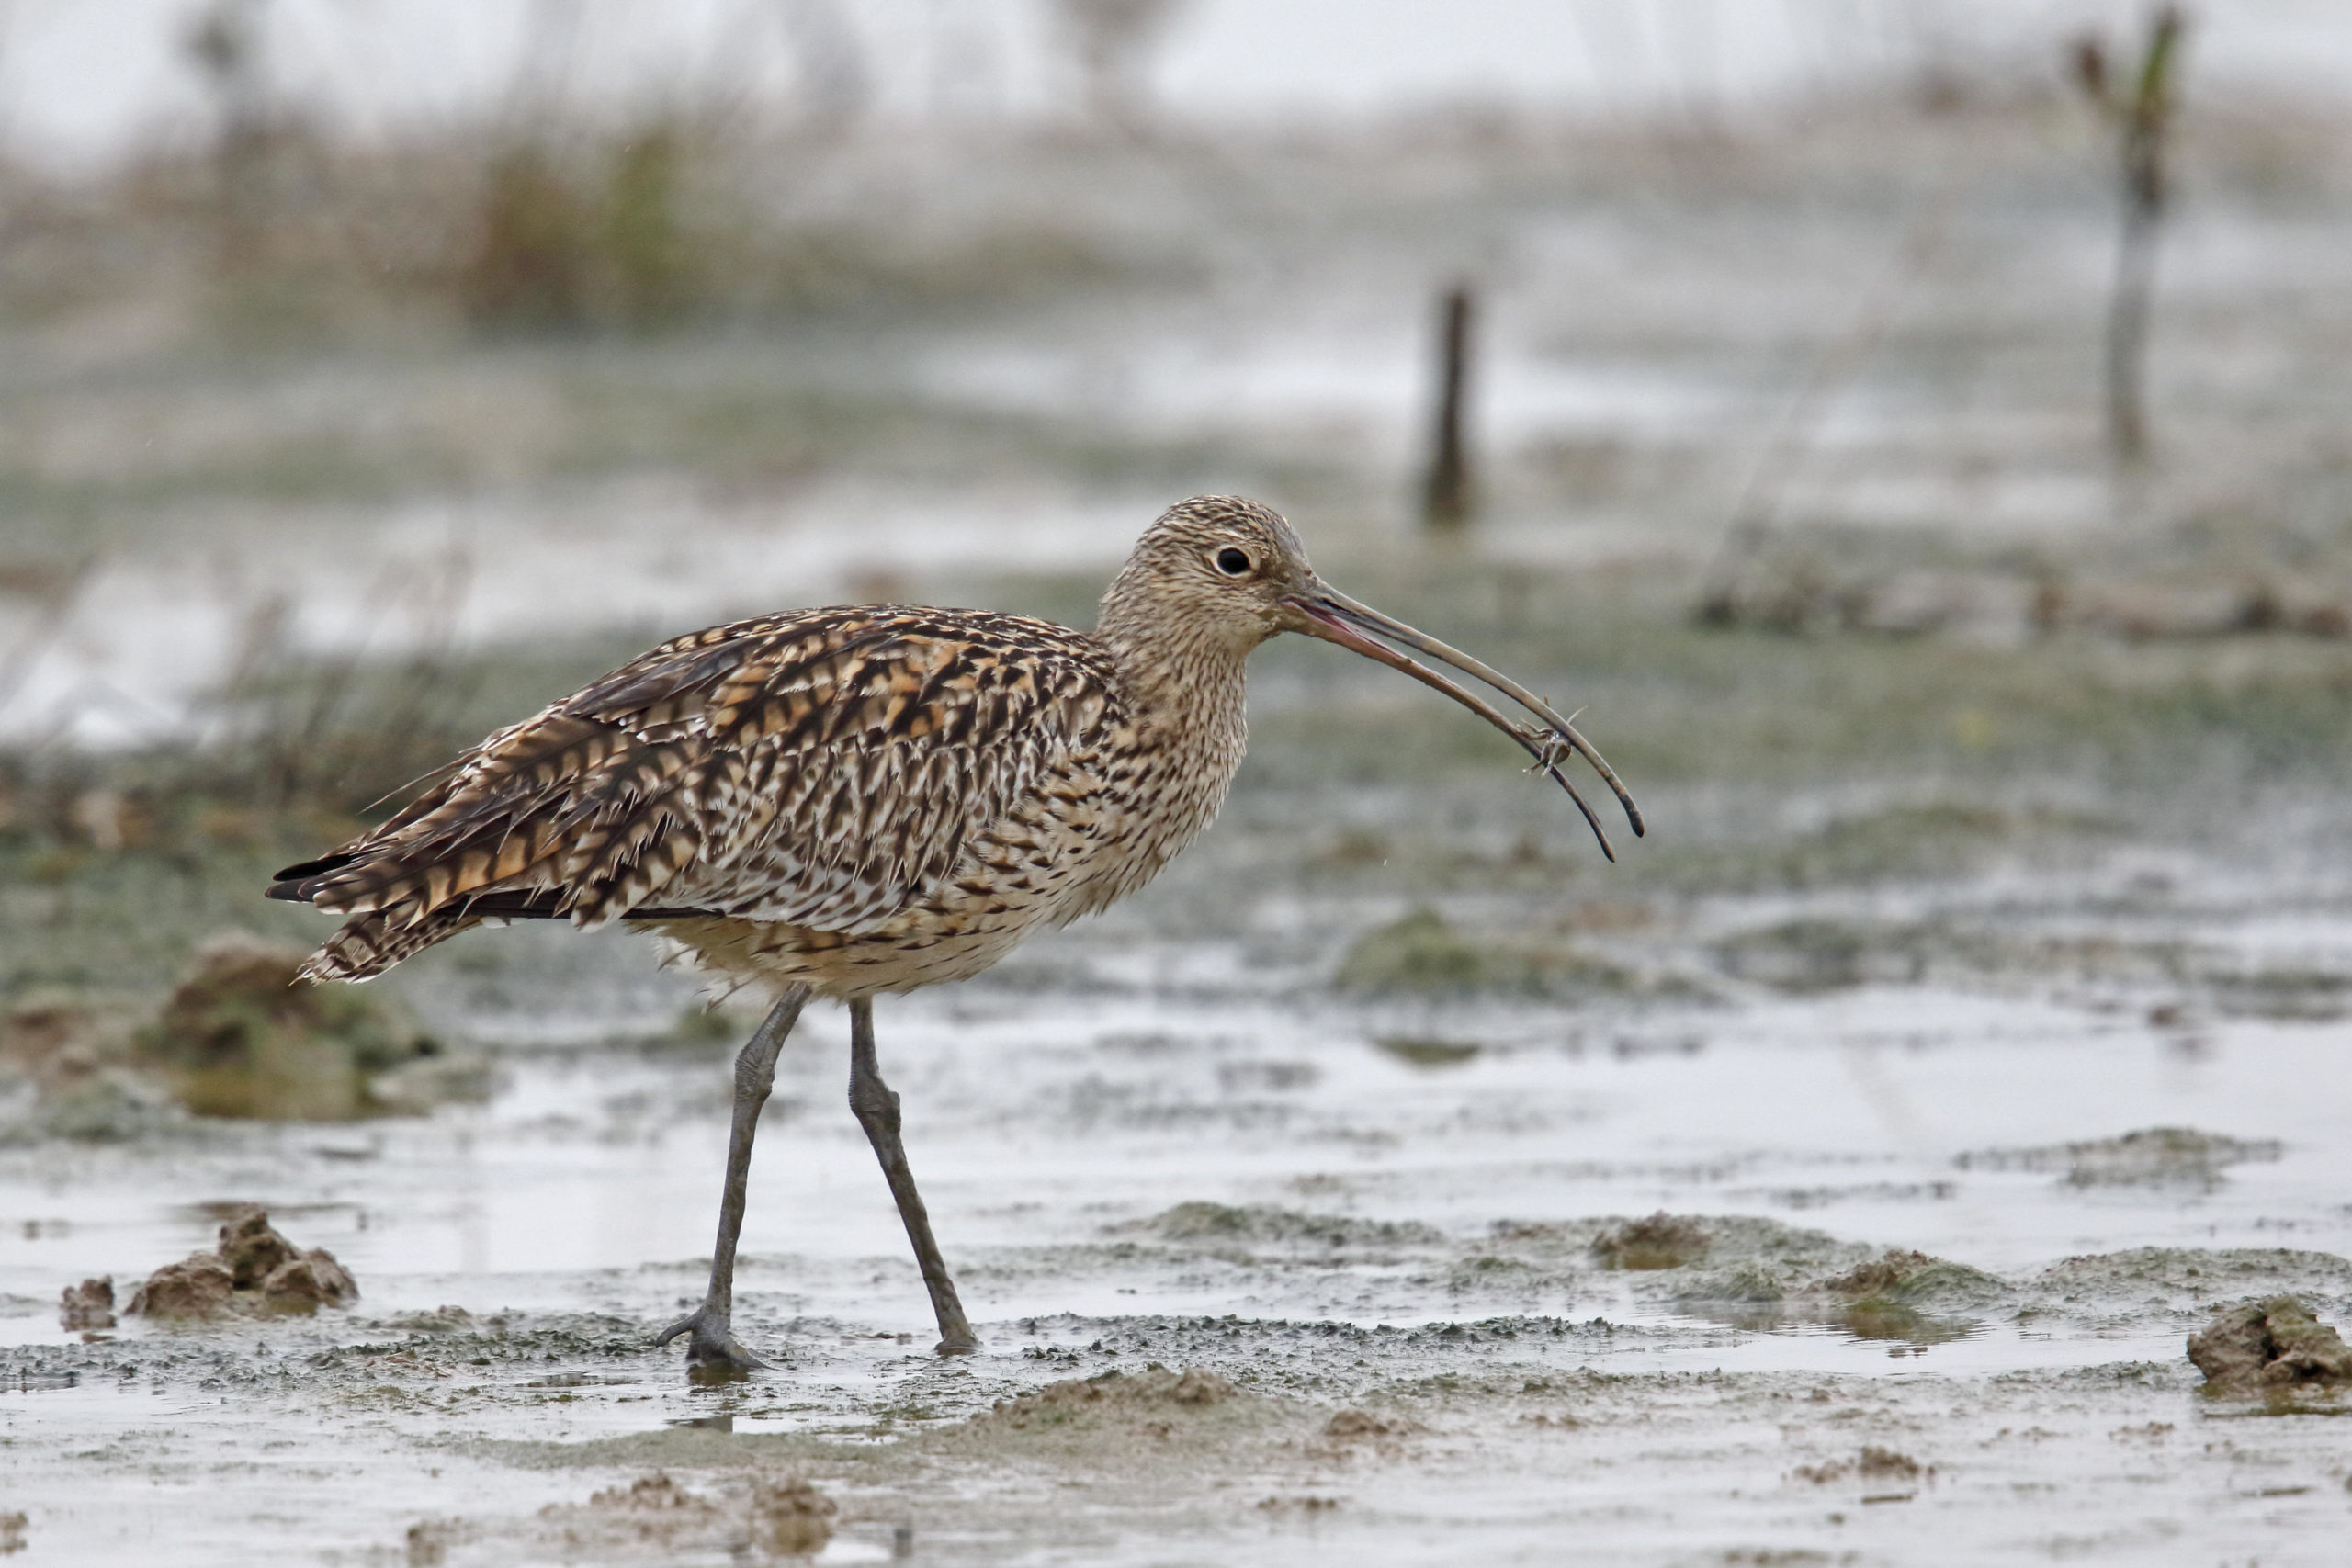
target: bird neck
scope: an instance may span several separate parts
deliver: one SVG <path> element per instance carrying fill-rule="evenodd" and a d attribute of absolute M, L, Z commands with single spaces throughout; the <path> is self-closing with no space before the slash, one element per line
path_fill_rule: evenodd
<path fill-rule="evenodd" d="M 1243 646 L 1221 629 L 1178 618 L 1122 615 L 1115 604 L 1107 604 L 1097 636 L 1111 656 L 1138 721 L 1152 728 L 1221 736 L 1238 731 L 1242 720 L 1245 660 L 1254 642 Z"/>
<path fill-rule="evenodd" d="M 1115 842 L 1083 907 L 1098 907 L 1143 885 L 1216 816 L 1239 767 L 1246 745 L 1243 665 L 1256 640 L 1154 604 L 1127 600 L 1115 590 L 1106 599 L 1095 636 L 1115 670 L 1125 709 L 1119 731 L 1107 749 Z"/>

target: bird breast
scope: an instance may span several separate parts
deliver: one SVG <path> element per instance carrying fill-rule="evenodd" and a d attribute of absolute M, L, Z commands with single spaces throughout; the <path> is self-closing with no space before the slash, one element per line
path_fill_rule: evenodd
<path fill-rule="evenodd" d="M 1228 792 L 1247 747 L 1242 685 L 1237 667 L 1228 681 L 1197 681 L 1179 700 L 1166 701 L 1159 692 L 1139 693 L 1125 719 L 1110 735 L 1093 788 L 1072 793 L 1087 796 L 1084 806 L 1073 799 L 1071 821 L 1080 825 L 1093 864 L 1065 919 L 1102 908 L 1145 885 L 1216 818 Z"/>

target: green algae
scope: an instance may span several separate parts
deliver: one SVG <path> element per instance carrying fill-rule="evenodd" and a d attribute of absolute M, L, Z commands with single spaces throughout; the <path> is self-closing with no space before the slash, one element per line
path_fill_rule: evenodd
<path fill-rule="evenodd" d="M 1560 997 L 1628 993 L 1643 988 L 1640 977 L 1628 969 L 1585 953 L 1565 940 L 1531 941 L 1522 936 L 1473 940 L 1460 932 L 1434 909 L 1420 908 L 1392 922 L 1365 932 L 1350 947 L 1333 980 L 1340 990 L 1374 997 L 1418 993 L 1440 995 L 1480 991 Z"/>
<path fill-rule="evenodd" d="M 296 977 L 305 953 L 232 931 L 198 948 L 189 970 L 139 1041 L 141 1056 L 167 1072 L 179 1102 L 196 1115 L 258 1120 L 345 1121 L 393 1109 L 372 1087 L 371 1077 L 440 1055 L 441 1046 L 385 998 L 356 987 L 319 985 Z"/>
<path fill-rule="evenodd" d="M 1257 1205 L 1238 1206 L 1197 1201 L 1180 1203 L 1133 1227 L 1171 1243 L 1247 1242 L 1305 1245 L 1332 1248 L 1354 1247 L 1427 1247 L 1442 1244 L 1443 1235 L 1430 1227 L 1411 1222 L 1372 1221 Z"/>

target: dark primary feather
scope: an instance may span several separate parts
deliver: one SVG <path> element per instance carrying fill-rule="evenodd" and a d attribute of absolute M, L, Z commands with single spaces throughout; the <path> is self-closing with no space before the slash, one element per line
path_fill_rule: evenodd
<path fill-rule="evenodd" d="M 529 719 L 492 735 L 442 780 L 378 829 L 329 855 L 287 869 L 269 893 L 356 917 L 313 963 L 322 976 L 363 976 L 481 919 L 561 915 L 587 926 L 633 913 L 717 912 L 854 933 L 878 926 L 950 873 L 964 847 L 1116 719 L 1116 681 L 1099 649 L 1051 624 L 992 614 L 884 606 L 799 612 L 718 627 L 668 642 Z"/>
<path fill-rule="evenodd" d="M 350 863 L 355 857 L 348 853 L 335 853 L 287 867 L 275 874 L 267 896 L 284 899 L 299 899 L 300 896 L 293 891 L 291 885 L 301 880 L 313 877 Z"/>

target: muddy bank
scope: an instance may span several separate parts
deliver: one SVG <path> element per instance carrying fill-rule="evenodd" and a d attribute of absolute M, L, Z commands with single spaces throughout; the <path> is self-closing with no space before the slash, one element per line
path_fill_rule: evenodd
<path fill-rule="evenodd" d="M 1633 1564 L 1849 1551 L 1901 1559 L 1925 1528 L 1962 1561 L 2034 1561 L 2093 1537 L 2115 1562 L 2212 1556 L 2260 1530 L 2268 1562 L 2333 1549 L 2342 1459 L 2311 1394 L 2248 1427 L 2182 1352 L 2217 1313 L 2292 1292 L 2332 1325 L 2352 1309 L 2352 1262 L 2316 1247 L 2256 1246 L 2265 1214 L 2319 1238 L 2333 1181 L 2304 1165 L 2311 1132 L 2282 1125 L 2275 1155 L 2231 1162 L 2255 1137 L 2045 1136 L 1986 1117 L 1907 1166 L 1856 1165 L 1849 1111 L 1833 1106 L 1810 1177 L 1888 1188 L 1938 1171 L 1964 1195 L 1815 1200 L 1799 1223 L 1726 1205 L 1759 1178 L 1742 1053 L 1535 1054 L 1518 1047 L 1424 1067 L 1351 1034 L 1306 1038 L 1291 1014 L 1147 1037 L 1117 1010 L 1041 1030 L 1034 1005 L 991 1024 L 960 1013 L 903 1022 L 906 1091 L 984 1351 L 944 1363 L 918 1349 L 922 1299 L 861 1135 L 838 1107 L 838 1032 L 824 1016 L 784 1066 L 741 1280 L 740 1327 L 778 1367 L 747 1385 L 697 1392 L 650 1338 L 696 1288 L 724 1076 L 723 1053 L 614 1051 L 517 1056 L 512 1101 L 349 1129 L 236 1124 L 219 1153 L 72 1144 L 80 1201 L 52 1242 L 76 1258 L 180 1251 L 195 1230 L 231 1284 L 288 1266 L 256 1215 L 164 1213 L 165 1247 L 85 1221 L 149 1191 L 160 1158 L 188 1186 L 273 1170 L 285 1233 L 351 1261 L 368 1297 L 315 1316 L 234 1314 L 170 1325 L 130 1315 L 96 1343 L 52 1330 L 58 1285 L 31 1305 L 45 1338 L 7 1348 L 0 1412 L 28 1486 L 28 1546 L 126 1562 L 164 1529 L 191 1563 L 243 1562 L 257 1513 L 290 1545 L 471 1568 L 530 1558 L 720 1562 L 748 1551 L 989 1563 L 1054 1551 L 1092 1562 L 1289 1563 L 1309 1550 L 1398 1564 L 1538 1550 L 1567 1534 Z M 2066 1229 L 2171 1226 L 2165 1244 L 1988 1258 L 1963 1205 L 1996 1193 L 2005 1220 L 2047 1205 Z M 1703 1158 L 1618 1141 L 1584 1102 L 1598 1082 L 1721 1137 Z M 625 1254 L 540 1251 L 558 1199 L 616 1226 L 646 1191 L 676 1195 Z M 2075 1166 L 2154 1152 L 2225 1179 L 2075 1181 Z M 1057 1089 L 1120 1063 L 1131 1098 L 1064 1121 Z M 1820 1099 L 1846 1069 L 1816 1051 L 1755 1062 Z M 1311 1094 L 1348 1112 L 1344 1122 L 1271 1122 L 1255 1109 Z M 218 1478 L 201 1507 L 143 1503 L 156 1476 Z M 2239 1111 L 2290 1071 L 2250 1058 Z M 1252 1168 L 1220 1184 L 1200 1176 L 1204 1145 Z M 2249 1246 L 2180 1245 L 2217 1223 Z M 2244 1171 L 2311 1183 L 2246 1190 Z M 464 1262 L 467 1225 L 492 1247 Z M 1103 1150 L 1081 1189 L 1068 1169 Z"/>
<path fill-rule="evenodd" d="M 481 1101 L 491 1092 L 494 1069 L 480 1051 L 453 1047 L 424 1029 L 397 998 L 345 987 L 322 987 L 296 978 L 306 950 L 232 930 L 198 942 L 177 982 L 152 1010 L 123 998 L 102 1001 L 67 991 L 37 992 L 0 1012 L 0 1065 L 31 1090 L 29 1105 L 0 1126 L 0 1135 L 122 1139 L 164 1133 L 189 1117 L 328 1123 L 390 1114 L 423 1114 L 442 1104 Z"/>
<path fill-rule="evenodd" d="M 323 1248 L 299 1249 L 270 1224 L 267 1213 L 256 1205 L 237 1205 L 220 1225 L 217 1247 L 156 1270 L 130 1294 L 124 1314 L 178 1321 L 204 1320 L 233 1314 L 311 1314 L 322 1306 L 346 1307 L 357 1301 L 360 1291 L 349 1273 Z M 61 1316 L 69 1319 L 85 1308 L 75 1292 L 87 1292 L 87 1284 L 69 1291 Z"/>
<path fill-rule="evenodd" d="M 718 1561 L 772 1534 L 754 1501 L 798 1481 L 833 1506 L 825 1550 L 976 1563 L 1056 1552 L 1091 1562 L 1293 1562 L 1311 1548 L 1377 1563 L 1538 1553 L 1568 1534 L 1639 1565 L 1807 1552 L 1901 1558 L 1924 1516 L 1963 1561 L 2214 1559 L 2259 1531 L 2268 1561 L 2331 1548 L 2337 1470 L 2319 1405 L 2209 1398 L 2183 1348 L 2221 1312 L 2292 1293 L 2331 1325 L 2352 1310 L 2334 1039 L 2296 1009 L 2226 1010 L 2140 964 L 2150 952 L 2227 953 L 2237 975 L 2352 972 L 2352 927 L 2322 897 L 2277 928 L 2116 877 L 2136 928 L 2103 947 L 2065 929 L 2123 917 L 2078 886 L 1964 880 L 1925 894 L 1825 884 L 1621 905 L 1579 895 L 1556 927 L 1566 949 L 1707 979 L 1703 995 L 1490 983 L 1343 990 L 1333 984 L 1355 935 L 1416 920 L 1412 899 L 1363 903 L 1353 863 L 1298 904 L 1250 903 L 1271 933 L 1175 941 L 1114 921 L 1041 943 L 1028 971 L 883 1009 L 882 1035 L 934 1216 L 987 1345 L 970 1363 L 925 1357 L 923 1296 L 864 1138 L 842 1104 L 845 1025 L 817 1009 L 780 1066 L 744 1236 L 738 1327 L 777 1370 L 739 1389 L 695 1393 L 649 1338 L 698 1292 L 724 1127 L 728 1021 L 675 1028 L 685 998 L 621 945 L 564 932 L 503 931 L 421 972 L 429 1030 L 506 1041 L 496 1093 L 424 1116 L 288 1122 L 189 1118 L 159 1134 L 97 1142 L 45 1132 L 0 1153 L 0 1188 L 24 1236 L 0 1404 L 17 1454 L 113 1456 L 36 1470 L 27 1540 L 132 1562 L 167 1528 L 194 1561 L 240 1564 L 259 1514 L 292 1551 L 439 1554 L 457 1568 L 527 1559 Z M 235 1314 L 173 1325 L 119 1310 L 143 1269 L 218 1241 L 220 1201 L 255 1195 L 299 1247 L 325 1247 L 368 1293 L 314 1316 Z M 1775 987 L 1724 970 L 1710 948 L 1795 913 L 1783 900 L 1844 903 L 1853 923 L 2001 927 L 1992 977 Z M 1443 942 L 1464 950 L 1548 889 L 1531 882 L 1433 904 Z M 118 1325 L 67 1331 L 60 1297 L 111 1274 Z M 184 1519 L 119 1499 L 187 1474 L 220 1479 Z M 2082 967 L 2010 962 L 2046 935 Z"/>
<path fill-rule="evenodd" d="M 2280 1295 L 2228 1311 L 2188 1342 L 2188 1356 L 2208 1380 L 2209 1392 L 2219 1394 L 2301 1392 L 2332 1393 L 2352 1387 L 2352 1352 L 2335 1327 L 2316 1320 L 2310 1307 L 2293 1297 Z"/>
<path fill-rule="evenodd" d="M 1694 1538 L 1713 1554 L 1862 1551 L 1900 1555 L 1932 1528 L 1949 1561 L 2031 1560 L 2083 1527 L 2054 1520 L 2019 1534 L 2020 1499 L 2062 1483 L 2122 1561 L 2211 1549 L 2259 1524 L 2278 1561 L 2296 1562 L 2297 1528 L 2316 1546 L 2340 1510 L 2341 1459 L 2325 1419 L 2290 1414 L 2232 1427 L 2183 1359 L 1968 1377 L 1781 1371 L 1596 1370 L 1535 1324 L 1427 1336 L 1410 1350 L 1296 1362 L 1278 1325 L 1102 1320 L 1065 1325 L 1125 1364 L 1076 1376 L 1009 1346 L 960 1369 L 834 1337 L 823 1364 L 759 1385 L 698 1394 L 641 1345 L 650 1319 L 615 1337 L 593 1322 L 510 1321 L 503 1332 L 399 1335 L 323 1357 L 293 1344 L 254 1348 L 94 1348 L 58 1399 L 171 1400 L 173 1387 L 201 1388 L 207 1430 L 257 1448 L 275 1431 L 362 1417 L 374 1437 L 309 1452 L 310 1495 L 349 1496 L 338 1529 L 394 1556 L 469 1568 L 544 1552 L 579 1562 L 718 1561 L 752 1548 L 782 1556 L 824 1547 L 978 1564 L 1055 1550 L 1102 1561 L 1159 1561 L 1171 1549 L 1248 1564 L 1293 1562 L 1307 1541 L 1370 1562 L 1432 1562 L 1428 1546 L 1543 1539 L 1566 1529 L 1630 1563 L 1680 1562 Z M 189 1438 L 159 1437 L 116 1464 L 204 1464 Z M 70 1483 L 29 1513 L 28 1540 L 73 1529 Z M 199 1529 L 191 1562 L 217 1562 Z M 560 1411 L 571 1436 L 543 1435 Z"/>

